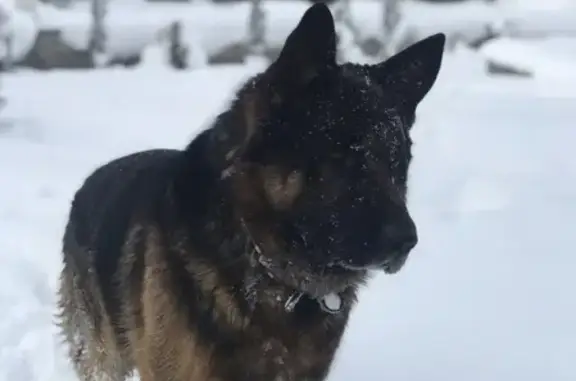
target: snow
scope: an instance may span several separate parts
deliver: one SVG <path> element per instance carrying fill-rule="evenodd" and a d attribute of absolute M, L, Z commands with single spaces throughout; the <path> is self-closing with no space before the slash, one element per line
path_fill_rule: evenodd
<path fill-rule="evenodd" d="M 543 79 L 525 80 L 485 78 L 478 64 L 478 54 L 460 50 L 446 58 L 438 83 L 419 109 L 418 121 L 413 131 L 415 156 L 411 178 L 410 206 L 419 227 L 420 242 L 404 270 L 394 276 L 378 275 L 362 293 L 329 381 L 365 380 L 426 381 L 543 381 L 574 381 L 576 377 L 576 297 L 574 217 L 576 213 L 576 131 L 573 120 L 576 116 L 576 82 L 570 72 Z M 83 179 L 93 168 L 116 156 L 151 147 L 183 147 L 226 103 L 232 92 L 256 67 L 223 66 L 186 72 L 174 72 L 151 67 L 144 70 L 111 70 L 41 73 L 22 71 L 5 76 L 3 91 L 10 102 L 0 114 L 0 376 L 0 381 L 65 381 L 74 379 L 52 325 L 63 228 L 72 195 Z"/>
<path fill-rule="evenodd" d="M 418 222 L 421 240 L 406 269 L 394 278 L 379 278 L 364 295 L 349 331 L 333 380 L 346 380 L 346 374 L 367 372 L 367 379 L 416 380 L 553 380 L 576 380 L 576 369 L 571 365 L 576 353 L 576 301 L 571 294 L 575 288 L 572 226 L 576 215 L 576 159 L 570 143 L 576 136 L 573 126 L 574 83 L 548 82 L 549 88 L 572 86 L 570 97 L 567 90 L 541 92 L 543 84 L 536 81 L 500 81 L 476 80 L 461 76 L 452 65 L 450 73 L 445 66 L 439 85 L 422 106 L 416 133 L 415 167 L 412 177 L 411 205 Z"/>
<path fill-rule="evenodd" d="M 113 53 L 121 55 L 136 52 L 152 38 L 157 31 L 175 20 L 181 20 L 186 26 L 187 38 L 195 38 L 208 54 L 214 54 L 231 43 L 230 36 L 234 36 L 234 42 L 240 41 L 246 36 L 250 10 L 250 2 L 241 2 L 225 4 L 198 3 L 186 4 L 166 4 L 158 3 L 144 4 L 137 1 L 131 2 L 110 2 L 107 23 L 111 33 L 110 49 Z M 424 33 L 432 34 L 442 30 L 457 30 L 463 34 L 483 33 L 486 24 L 494 18 L 495 9 L 478 2 L 472 2 L 463 6 L 445 5 L 437 6 L 407 1 L 405 8 L 407 26 L 416 27 Z M 88 3 L 80 3 L 71 9 L 61 10 L 44 5 L 39 15 L 41 28 L 57 27 L 64 31 L 66 41 L 78 48 L 84 48 L 88 41 L 89 14 Z M 302 1 L 268 0 L 262 4 L 267 18 L 268 42 L 274 45 L 281 44 L 310 4 Z M 380 1 L 370 0 L 352 1 L 351 8 L 354 19 L 362 25 L 362 33 L 367 36 L 379 33 L 382 16 L 382 6 Z"/>
<path fill-rule="evenodd" d="M 146 3 L 140 0 L 123 1 L 117 0 L 110 3 L 106 21 L 108 36 L 108 53 L 115 57 L 126 57 L 137 53 L 153 41 L 160 31 L 174 21 L 181 21 L 185 27 L 184 39 L 204 54 L 213 55 L 232 42 L 239 42 L 246 36 L 250 9 L 249 1 L 230 4 L 213 4 L 209 2 L 179 3 Z M 518 34 L 550 33 L 575 35 L 576 31 L 576 6 L 568 0 L 521 0 L 501 0 L 494 6 L 482 1 L 471 1 L 455 4 L 433 4 L 415 1 L 407 1 L 403 3 L 404 16 L 401 27 L 405 32 L 423 37 L 440 31 L 469 39 L 484 35 L 487 25 L 505 26 L 511 33 Z M 14 56 L 16 60 L 23 58 L 32 46 L 38 30 L 54 28 L 61 30 L 65 41 L 71 46 L 80 49 L 86 49 L 89 40 L 90 20 L 89 2 L 85 1 L 63 10 L 44 3 L 37 3 L 33 12 L 13 11 L 12 29 L 16 39 Z M 308 6 L 306 1 L 267 0 L 263 5 L 267 16 L 268 42 L 273 45 L 278 45 L 283 41 Z M 358 0 L 351 3 L 351 11 L 355 22 L 361 25 L 363 37 L 381 34 L 382 4 L 380 0 Z"/>
<path fill-rule="evenodd" d="M 506 15 L 506 25 L 508 32 L 514 35 L 531 35 L 552 34 L 576 35 L 576 3 L 571 0 L 505 0 L 498 6 Z"/>
<path fill-rule="evenodd" d="M 488 42 L 481 47 L 481 53 L 485 57 L 501 64 L 507 64 L 519 69 L 526 70 L 541 79 L 558 78 L 563 78 L 570 75 L 576 79 L 576 73 L 573 69 L 576 56 L 576 34 L 573 38 L 565 37 L 539 38 L 522 40 L 508 37 L 504 37 L 492 40 Z"/>
<path fill-rule="evenodd" d="M 420 35 L 448 29 L 474 33 L 498 17 L 513 34 L 539 34 L 552 31 L 563 36 L 525 40 L 503 38 L 488 43 L 477 53 L 459 46 L 446 60 L 438 84 L 420 108 L 418 123 L 414 129 L 415 157 L 411 180 L 411 207 L 419 227 L 420 242 L 404 271 L 394 277 L 378 276 L 362 294 L 329 381 L 347 381 L 356 376 L 364 380 L 567 381 L 576 381 L 576 299 L 572 295 L 576 289 L 573 224 L 576 213 L 576 156 L 573 152 L 576 91 L 574 30 L 576 7 L 570 0 L 507 0 L 496 9 L 471 1 L 464 13 L 450 5 L 435 7 L 410 3 L 406 25 L 418 25 Z M 162 59 L 157 46 L 149 46 L 144 57 L 146 65 L 138 69 L 40 73 L 22 71 L 2 76 L 2 94 L 10 101 L 0 112 L 0 311 L 0 381 L 65 381 L 74 379 L 52 324 L 63 227 L 72 194 L 91 169 L 117 155 L 157 146 L 182 147 L 224 106 L 234 87 L 263 63 L 253 62 L 250 67 L 228 66 L 175 73 L 158 64 Z M 158 31 L 176 18 L 186 20 L 187 40 L 209 53 L 219 50 L 232 36 L 243 37 L 248 13 L 246 3 L 218 10 L 206 4 L 190 6 L 143 5 L 137 1 L 116 5 L 109 20 L 114 36 L 111 49 L 118 54 L 136 50 L 154 40 Z M 87 10 L 80 7 L 62 12 L 39 3 L 37 14 L 10 11 L 17 58 L 25 54 L 33 43 L 38 28 L 63 25 L 66 39 L 78 48 L 86 44 Z M 306 4 L 268 1 L 272 41 L 281 41 L 304 11 Z M 485 57 L 529 69 L 537 74 L 533 80 L 489 79 L 483 75 Z M 358 1 L 352 7 L 362 22 L 363 34 L 377 33 L 380 14 L 372 1 Z"/>
<path fill-rule="evenodd" d="M 20 72 L 3 78 L 3 91 L 10 100 L 0 115 L 0 301 L 0 381 L 64 381 L 73 379 L 52 325 L 55 299 L 54 291 L 60 266 L 60 246 L 63 226 L 72 194 L 90 170 L 114 156 L 138 149 L 159 146 L 182 146 L 217 112 L 217 108 L 229 97 L 231 87 L 247 75 L 245 68 L 229 68 L 217 70 L 198 70 L 184 76 L 178 73 L 159 70 L 154 75 L 152 70 L 131 71 L 57 72 L 44 74 L 31 72 Z"/>

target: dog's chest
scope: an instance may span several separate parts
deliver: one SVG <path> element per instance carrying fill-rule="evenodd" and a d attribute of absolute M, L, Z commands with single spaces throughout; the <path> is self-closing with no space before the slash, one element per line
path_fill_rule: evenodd
<path fill-rule="evenodd" d="M 319 381 L 324 379 L 318 375 L 323 373 L 329 368 L 332 356 L 327 352 L 325 348 L 322 350 L 318 348 L 309 340 L 305 338 L 298 339 L 289 346 L 275 338 L 269 338 L 261 343 L 255 352 L 261 354 L 260 360 L 255 364 L 257 368 L 254 373 L 259 373 L 269 380 L 278 381 Z M 295 338 L 300 335 L 295 333 Z"/>
<path fill-rule="evenodd" d="M 262 344 L 259 349 L 262 354 L 263 359 L 269 363 L 269 366 L 279 369 L 283 369 L 287 365 L 299 365 L 297 364 L 290 364 L 294 362 L 290 357 L 288 349 L 279 340 L 275 339 L 266 339 Z M 279 381 L 288 381 L 289 379 L 284 375 L 280 374 L 275 378 Z"/>
<path fill-rule="evenodd" d="M 340 316 L 330 316 L 320 310 L 316 302 L 309 302 L 303 301 L 294 311 L 270 320 L 265 324 L 257 324 L 262 330 L 244 354 L 250 353 L 252 360 L 245 363 L 247 373 L 260 376 L 262 380 L 271 381 L 321 381 L 325 379 L 340 341 L 345 325 L 347 317 L 346 313 Z"/>

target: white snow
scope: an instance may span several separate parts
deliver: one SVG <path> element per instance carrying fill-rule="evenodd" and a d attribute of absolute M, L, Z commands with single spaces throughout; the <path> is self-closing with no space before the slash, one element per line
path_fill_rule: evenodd
<path fill-rule="evenodd" d="M 555 78 L 560 79 L 569 76 L 576 79 L 576 71 L 573 70 L 576 56 L 576 33 L 574 37 L 537 38 L 533 39 L 519 39 L 504 37 L 492 40 L 483 45 L 480 50 L 482 55 L 499 63 L 511 65 L 516 68 L 529 71 L 540 79 L 548 79 Z"/>
<path fill-rule="evenodd" d="M 356 378 L 366 381 L 576 381 L 576 259 L 574 255 L 576 215 L 576 107 L 576 79 L 571 68 L 576 66 L 576 54 L 566 54 L 573 40 L 553 41 L 532 54 L 541 56 L 553 50 L 563 54 L 562 63 L 538 60 L 540 72 L 555 73 L 528 80 L 487 78 L 483 75 L 481 54 L 461 49 L 447 56 L 438 83 L 421 106 L 413 133 L 415 141 L 410 204 L 420 232 L 420 242 L 404 270 L 394 276 L 378 276 L 361 295 L 329 381 L 348 381 Z M 9 102 L 0 112 L 0 331 L 0 381 L 74 381 L 53 326 L 55 288 L 60 266 L 60 244 L 70 199 L 89 171 L 118 155 L 153 147 L 182 147 L 222 109 L 238 84 L 262 64 L 246 67 L 230 65 L 178 73 L 157 68 L 38 73 L 25 71 L 3 75 L 2 93 Z"/>

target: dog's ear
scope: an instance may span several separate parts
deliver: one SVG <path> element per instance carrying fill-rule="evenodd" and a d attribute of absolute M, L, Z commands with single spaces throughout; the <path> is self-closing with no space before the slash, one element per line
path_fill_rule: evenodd
<path fill-rule="evenodd" d="M 281 104 L 285 99 L 296 95 L 301 91 L 318 75 L 323 71 L 336 66 L 336 36 L 333 16 L 327 6 L 322 3 L 317 3 L 309 8 L 304 14 L 296 27 L 287 38 L 279 56 L 262 75 L 257 76 L 252 82 L 248 84 L 240 95 L 243 124 L 242 138 L 232 139 L 236 142 L 226 154 L 226 160 L 230 161 L 240 155 L 244 161 L 261 161 L 267 148 L 262 143 L 261 121 L 266 119 L 271 107 Z M 277 126 L 275 127 L 276 135 L 280 136 Z"/>
<path fill-rule="evenodd" d="M 271 65 L 268 71 L 270 80 L 280 98 L 292 94 L 305 86 L 323 70 L 336 66 L 336 37 L 334 20 L 330 10 L 324 3 L 317 3 L 309 8 L 304 14 L 299 23 L 288 37 L 277 60 Z"/>
<path fill-rule="evenodd" d="M 446 37 L 442 32 L 424 39 L 414 44 L 383 62 L 370 67 L 370 76 L 382 85 L 385 93 L 393 98 L 405 107 L 405 111 L 411 113 L 415 111 L 416 107 L 431 89 L 437 78 L 441 65 Z"/>

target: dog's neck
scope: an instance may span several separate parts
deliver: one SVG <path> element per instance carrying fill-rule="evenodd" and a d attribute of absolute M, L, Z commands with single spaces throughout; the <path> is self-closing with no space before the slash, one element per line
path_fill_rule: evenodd
<path fill-rule="evenodd" d="M 281 305 L 285 312 L 289 313 L 293 311 L 298 303 L 304 298 L 308 298 L 316 301 L 320 309 L 328 314 L 337 314 L 343 311 L 344 305 L 344 301 L 342 295 L 336 292 L 331 292 L 321 295 L 311 295 L 304 291 L 294 288 L 288 292 L 278 292 L 277 295 L 271 295 L 274 300 Z M 261 249 L 252 237 L 248 228 L 242 219 L 241 224 L 247 238 L 246 243 L 246 249 L 249 254 L 251 268 L 255 270 L 250 283 L 246 287 L 246 296 L 249 301 L 254 302 L 257 297 L 254 293 L 255 287 L 260 284 L 264 275 L 275 282 L 283 283 L 275 274 L 268 261 L 263 254 Z"/>
<path fill-rule="evenodd" d="M 224 244 L 221 237 L 216 238 L 214 243 L 218 251 L 222 251 L 222 255 L 229 258 L 230 252 L 235 252 L 242 257 L 249 253 L 249 261 L 244 278 L 242 282 L 247 301 L 252 305 L 265 300 L 277 306 L 281 305 L 284 312 L 291 312 L 301 301 L 308 299 L 316 301 L 320 309 L 330 314 L 337 314 L 347 307 L 348 301 L 354 299 L 348 296 L 356 293 L 354 287 L 350 284 L 343 285 L 339 280 L 325 277 L 321 279 L 303 279 L 302 275 L 293 276 L 300 266 L 284 263 L 270 263 L 266 256 L 252 236 L 244 220 L 237 221 L 227 227 L 221 226 L 230 234 L 228 243 Z M 210 198 L 213 202 L 206 200 L 194 200 L 194 203 L 211 204 L 219 205 L 219 209 L 206 212 L 211 214 L 207 220 L 216 221 L 222 221 L 221 215 L 234 215 L 234 207 L 223 182 L 223 174 L 228 173 L 230 164 L 228 159 L 224 163 L 218 160 L 224 150 L 217 136 L 217 129 L 209 129 L 202 133 L 201 139 L 208 140 L 210 149 L 198 150 L 193 149 L 192 145 L 197 144 L 200 139 L 195 139 L 187 151 L 187 166 L 182 178 L 187 179 L 197 177 L 196 171 L 212 178 L 215 184 L 215 189 L 221 189 L 221 194 L 205 193 L 205 198 Z M 187 181 L 183 181 L 184 186 L 179 193 L 186 195 L 190 193 L 186 187 L 190 186 Z M 198 168 L 199 163 L 209 163 L 209 175 L 204 167 Z M 208 228 L 212 231 L 217 228 Z M 182 199 L 187 200 L 183 195 Z"/>

